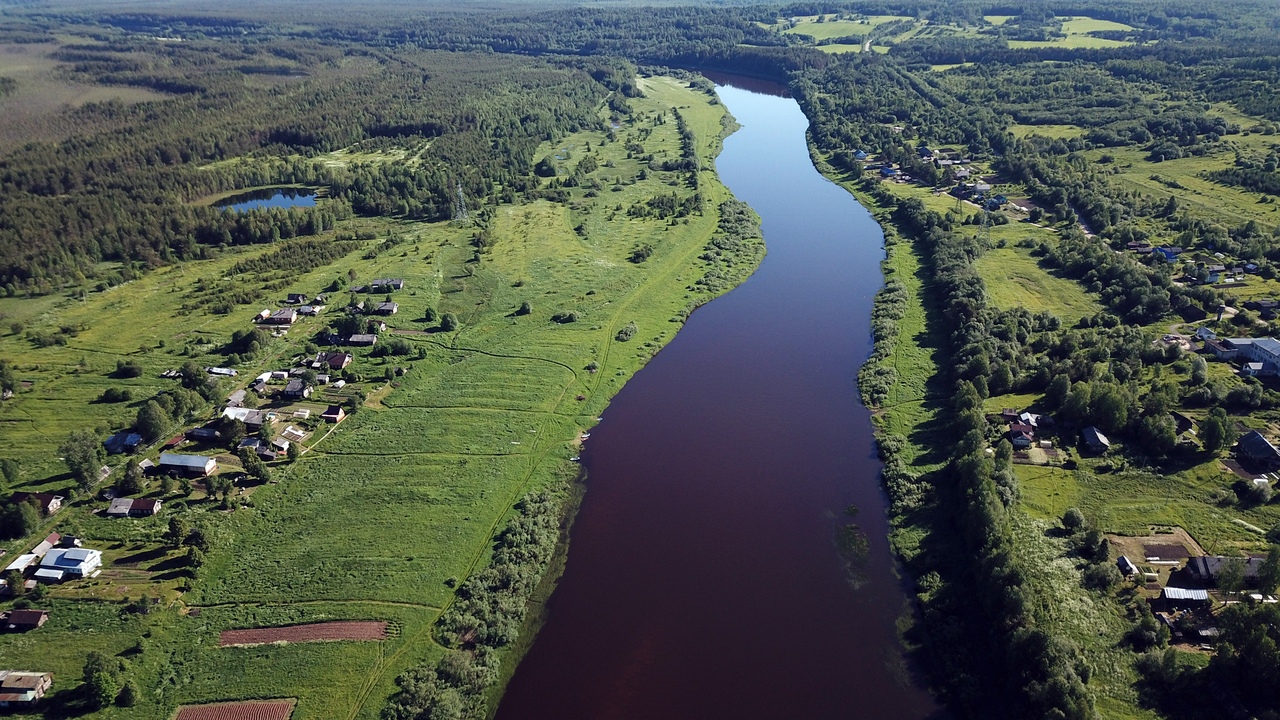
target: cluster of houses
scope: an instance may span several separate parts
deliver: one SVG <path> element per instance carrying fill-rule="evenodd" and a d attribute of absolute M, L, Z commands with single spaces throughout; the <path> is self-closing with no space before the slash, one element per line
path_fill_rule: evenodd
<path fill-rule="evenodd" d="M 301 316 L 317 316 L 326 309 L 327 296 L 321 293 L 313 298 L 301 293 L 291 293 L 286 297 L 285 304 L 293 307 L 285 307 L 277 310 L 265 309 L 259 312 L 255 319 L 256 324 L 285 327 L 292 326 Z M 387 293 L 402 290 L 405 286 L 404 279 L 388 278 L 381 278 L 364 285 L 353 287 L 352 292 Z M 367 303 L 362 301 L 351 307 L 352 311 L 361 314 L 372 314 L 388 316 L 396 314 L 399 307 L 397 303 L 389 301 Z M 373 342 L 353 342 L 349 344 L 373 344 Z"/>
<path fill-rule="evenodd" d="M 18 556 L 5 569 L 5 573 L 18 572 L 25 578 L 29 578 L 28 582 L 60 583 L 68 579 L 93 577 L 100 570 L 102 563 L 102 554 L 100 550 L 80 547 L 80 540 L 52 533 L 29 552 Z"/>
<path fill-rule="evenodd" d="M 1054 422 L 1050 416 L 1034 413 L 1027 411 L 1019 412 L 1011 408 L 1004 408 L 1001 413 L 1001 420 L 1008 425 L 1007 437 L 1015 450 L 1023 450 L 1037 444 L 1036 431 L 1043 427 L 1047 428 L 1053 426 Z M 1052 447 L 1051 441 L 1041 440 L 1039 446 L 1047 448 Z"/>

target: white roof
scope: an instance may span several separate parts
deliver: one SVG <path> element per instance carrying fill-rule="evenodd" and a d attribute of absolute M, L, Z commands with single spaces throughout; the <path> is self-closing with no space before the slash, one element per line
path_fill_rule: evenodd
<path fill-rule="evenodd" d="M 18 556 L 6 569 L 6 572 L 17 570 L 18 571 L 23 571 L 39 558 L 34 554 L 29 553 Z"/>
<path fill-rule="evenodd" d="M 211 463 L 216 466 L 216 458 L 200 455 L 189 455 L 173 453 L 163 453 L 160 458 L 160 464 L 181 467 L 205 469 L 209 468 Z"/>
<path fill-rule="evenodd" d="M 1198 600 L 1203 601 L 1208 600 L 1208 595 L 1207 590 L 1201 589 L 1189 589 L 1169 587 L 1163 589 L 1163 596 L 1168 599 L 1181 600 Z"/>

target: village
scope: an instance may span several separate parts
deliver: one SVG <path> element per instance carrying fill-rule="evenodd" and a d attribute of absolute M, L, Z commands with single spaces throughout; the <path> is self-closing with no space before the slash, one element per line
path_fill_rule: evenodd
<path fill-rule="evenodd" d="M 211 501 L 222 495 L 221 508 L 231 507 L 233 501 L 247 501 L 255 488 L 269 481 L 271 468 L 294 460 L 311 449 L 358 408 L 369 385 L 354 369 L 357 349 L 372 349 L 387 326 L 381 319 L 399 311 L 397 302 L 360 300 L 346 308 L 342 325 L 357 331 L 340 334 L 326 329 L 315 336 L 330 348 L 292 356 L 292 366 L 266 371 L 229 393 L 213 415 L 160 442 L 147 444 L 138 428 L 122 428 L 101 442 L 107 457 L 128 457 L 126 464 L 104 465 L 99 472 L 100 487 L 89 500 L 89 515 L 122 522 L 155 518 L 162 515 L 166 500 Z M 0 631 L 19 633 L 37 631 L 49 619 L 50 610 L 33 607 L 56 586 L 64 586 L 73 598 L 87 591 L 95 598 L 110 590 L 94 586 L 109 578 L 113 558 L 119 561 L 119 544 L 52 532 L 26 552 L 0 560 L 4 565 L 0 593 L 19 598 L 10 610 L 0 613 Z M 328 296 L 290 293 L 280 309 L 263 309 L 251 319 L 252 326 L 283 338 L 305 318 L 316 318 L 326 311 Z M 54 683 L 51 672 L 0 669 L 0 708 L 29 706 L 38 703 Z M 30 505 L 54 527 L 72 498 L 45 492 L 13 492 L 8 499 L 12 506 Z M 353 293 L 389 294 L 406 288 L 403 279 L 378 279 L 351 289 Z M 202 369 L 210 379 L 223 383 L 240 381 L 241 372 L 232 367 L 210 366 Z M 178 381 L 185 377 L 179 370 L 166 370 L 161 377 Z M 135 484 L 129 473 L 162 482 Z"/>

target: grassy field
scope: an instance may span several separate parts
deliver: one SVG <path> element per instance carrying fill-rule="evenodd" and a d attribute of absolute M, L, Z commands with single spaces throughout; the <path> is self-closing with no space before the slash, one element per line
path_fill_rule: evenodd
<path fill-rule="evenodd" d="M 1011 48 L 1030 48 L 1053 47 L 1082 48 L 1103 48 L 1122 47 L 1132 45 L 1132 41 L 1108 39 L 1094 36 L 1090 33 L 1105 31 L 1131 32 L 1133 27 L 1120 23 L 1080 16 L 1064 19 L 1061 28 L 1065 36 L 1046 41 L 1029 41 L 1011 40 L 1007 42 Z M 1001 24 L 1010 18 L 1003 16 L 989 16 L 990 18 L 1005 17 L 1003 21 L 994 24 Z"/>
<path fill-rule="evenodd" d="M 824 22 L 818 22 L 818 15 L 794 18 L 797 24 L 782 31 L 789 34 L 801 34 L 810 36 L 818 40 L 855 35 L 865 36 L 881 25 L 895 21 L 911 21 L 915 19 L 908 16 L 884 15 L 873 15 L 854 20 L 834 20 L 827 16 Z"/>
<path fill-rule="evenodd" d="M 407 281 L 387 334 L 411 343 L 411 356 L 374 357 L 360 349 L 352 369 L 364 376 L 368 403 L 329 435 L 317 431 L 299 462 L 275 467 L 272 480 L 228 513 L 199 498 L 170 497 L 159 518 L 109 521 L 89 514 L 102 503 L 82 498 L 45 525 L 80 532 L 87 546 L 106 548 L 108 569 L 98 580 L 60 586 L 52 592 L 55 622 L 33 634 L 0 640 L 0 664 L 38 665 L 55 673 L 58 690 L 75 686 L 87 648 L 122 652 L 143 635 L 142 650 L 128 653 L 146 701 L 103 716 L 163 719 L 177 704 L 249 697 L 299 697 L 294 719 L 376 718 L 400 671 L 441 655 L 430 630 L 460 582 L 489 559 L 492 535 L 502 528 L 514 501 L 531 488 L 564 487 L 576 473 L 575 443 L 626 380 L 675 335 L 684 312 L 709 296 L 688 290 L 704 269 L 698 256 L 716 228 L 718 204 L 730 195 L 708 168 L 698 178 L 705 210 L 680 220 L 630 217 L 626 209 L 662 194 L 692 195 L 679 174 L 644 169 L 625 147 L 637 141 L 660 162 L 682 153 L 672 109 L 678 107 L 696 138 L 702 167 L 712 168 L 723 131 L 723 107 L 673 78 L 643 78 L 645 95 L 612 144 L 602 131 L 583 132 L 539 149 L 569 170 L 590 152 L 599 166 L 564 205 L 544 201 L 495 207 L 489 247 L 476 260 L 471 228 L 456 224 L 374 223 L 378 238 L 331 264 L 298 276 L 275 294 L 316 292 L 353 269 L 359 278 L 400 277 Z M 255 303 L 227 316 L 182 308 L 202 279 L 213 283 L 239 259 L 272 251 L 256 248 L 216 259 L 164 268 L 115 290 L 70 298 L 4 299 L 0 311 L 34 329 L 83 326 L 65 347 L 37 348 L 19 335 L 0 336 L 0 356 L 13 359 L 31 386 L 0 407 L 10 451 L 22 460 L 22 486 L 64 489 L 70 484 L 55 449 L 67 432 L 75 427 L 119 428 L 131 421 L 136 407 L 90 403 L 106 386 L 127 385 L 142 399 L 170 385 L 156 375 L 192 356 L 201 364 L 217 364 L 214 350 L 259 309 Z M 384 642 L 217 648 L 217 633 L 224 629 L 330 619 L 386 619 L 395 632 Z M 171 512 L 207 524 L 213 548 L 193 582 L 157 542 Z M 324 325 L 323 315 L 272 341 L 251 367 L 241 367 L 241 384 L 264 369 L 287 366 L 304 341 Z M 148 615 L 121 614 L 118 604 L 83 600 L 161 597 Z M 107 377 L 119 358 L 137 360 L 146 371 L 127 381 Z M 461 328 L 444 333 L 427 313 L 457 315 Z M 402 240 L 370 258 L 364 255 L 392 231 Z M 654 248 L 643 264 L 626 259 L 639 244 Z M 69 633 L 93 626 L 92 638 L 73 645 Z M 627 342 L 615 336 L 631 322 L 639 331 Z M 550 316 L 573 312 L 578 321 L 559 325 Z M 381 378 L 393 366 L 406 370 L 389 384 Z M 6 546 L 14 553 L 35 542 L 30 538 Z M 533 307 L 527 316 L 513 313 L 524 301 Z"/>
<path fill-rule="evenodd" d="M 1049 311 L 1070 325 L 1083 317 L 1093 315 L 1101 308 L 1076 281 L 1054 276 L 1040 266 L 1026 249 L 1011 247 L 989 249 L 974 265 L 986 285 L 989 299 L 996 308 L 1007 309 L 1023 307 L 1032 312 Z"/>

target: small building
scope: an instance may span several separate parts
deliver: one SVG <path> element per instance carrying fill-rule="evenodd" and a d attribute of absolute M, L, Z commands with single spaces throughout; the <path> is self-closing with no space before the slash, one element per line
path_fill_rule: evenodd
<path fill-rule="evenodd" d="M 299 314 L 306 316 L 317 316 L 327 307 L 323 305 L 304 305 L 299 308 Z"/>
<path fill-rule="evenodd" d="M 1213 331 L 1206 327 L 1201 327 L 1196 330 L 1195 338 L 1201 341 L 1216 340 L 1218 336 Z"/>
<path fill-rule="evenodd" d="M 242 389 L 234 392 L 227 397 L 227 406 L 232 407 L 242 407 L 247 397 L 247 390 Z"/>
<path fill-rule="evenodd" d="M 6 574 L 15 571 L 23 574 L 34 565 L 38 565 L 38 561 L 42 558 L 33 553 L 25 553 L 15 558 L 5 569 Z"/>
<path fill-rule="evenodd" d="M 221 435 L 217 430 L 211 427 L 198 427 L 187 430 L 184 434 L 187 439 L 198 442 L 212 442 L 218 440 Z"/>
<path fill-rule="evenodd" d="M 308 294 L 293 293 L 288 294 L 285 302 L 288 304 L 300 305 L 308 302 L 309 298 Z"/>
<path fill-rule="evenodd" d="M 234 377 L 238 375 L 237 371 L 231 368 L 219 367 L 206 367 L 206 372 L 212 375 L 224 377 Z"/>
<path fill-rule="evenodd" d="M 1008 436 L 1013 447 L 1017 449 L 1025 449 L 1034 443 L 1034 428 L 1029 425 L 1018 423 L 1014 423 L 1009 426 Z"/>
<path fill-rule="evenodd" d="M 308 398 L 311 394 L 311 387 L 306 384 L 302 379 L 295 378 L 290 380 L 286 386 L 281 392 L 284 397 L 294 399 Z"/>
<path fill-rule="evenodd" d="M 320 416 L 324 421 L 336 423 L 341 422 L 346 416 L 345 410 L 340 405 L 330 405 Z"/>
<path fill-rule="evenodd" d="M 882 167 L 879 171 L 880 177 L 888 178 L 897 176 L 900 172 L 898 170 L 890 167 Z"/>
<path fill-rule="evenodd" d="M 264 324 L 283 325 L 292 325 L 297 319 L 298 315 L 297 310 L 290 308 L 284 308 L 271 313 L 265 318 L 260 321 Z"/>
<path fill-rule="evenodd" d="M 306 438 L 306 432 L 291 425 L 285 428 L 281 433 L 281 437 L 292 442 L 300 442 Z"/>
<path fill-rule="evenodd" d="M 1125 577 L 1129 577 L 1138 574 L 1139 571 L 1136 565 L 1126 556 L 1121 555 L 1117 560 L 1117 566 L 1120 571 Z"/>
<path fill-rule="evenodd" d="M 374 280 L 369 284 L 370 292 L 389 292 L 401 290 L 405 287 L 404 279 L 389 279 L 383 278 Z"/>
<path fill-rule="evenodd" d="M 354 334 L 349 336 L 346 341 L 348 345 L 357 346 L 372 346 L 376 344 L 377 340 L 377 336 L 374 334 Z"/>
<path fill-rule="evenodd" d="M 101 551 L 87 548 L 76 548 L 68 549 L 56 548 L 49 551 L 41 562 L 41 569 L 49 569 L 59 571 L 70 577 L 88 577 L 98 570 L 102 564 Z"/>
<path fill-rule="evenodd" d="M 1248 362 L 1243 365 L 1241 371 L 1242 375 L 1249 376 L 1259 376 L 1264 374 L 1264 364 L 1260 362 Z"/>
<path fill-rule="evenodd" d="M 43 698 L 51 686 L 53 677 L 51 673 L 28 672 L 22 671 L 0 670 L 0 708 L 21 707 L 33 705 Z"/>
<path fill-rule="evenodd" d="M 61 536 L 57 533 L 51 533 L 41 542 L 34 547 L 30 552 L 38 557 L 42 557 L 51 549 L 60 544 Z"/>
<path fill-rule="evenodd" d="M 159 467 L 161 472 L 169 472 L 181 475 L 195 477 L 206 477 L 215 473 L 217 469 L 217 460 L 213 457 L 172 453 L 163 453 L 160 458 Z"/>
<path fill-rule="evenodd" d="M 342 388 L 346 386 L 346 380 L 341 380 L 334 381 L 332 384 L 333 389 L 337 390 Z"/>
<path fill-rule="evenodd" d="M 868 153 L 863 150 L 856 150 L 853 156 L 854 160 L 861 162 L 867 160 L 869 157 Z"/>
<path fill-rule="evenodd" d="M 1168 609 L 1197 609 L 1208 605 L 1209 599 L 1207 590 L 1170 587 L 1166 587 L 1162 589 L 1160 598 Z"/>
<path fill-rule="evenodd" d="M 394 302 L 380 302 L 374 308 L 374 313 L 382 315 L 395 315 L 398 311 L 398 304 Z"/>
<path fill-rule="evenodd" d="M 257 432 L 267 421 L 267 413 L 264 411 L 246 408 L 237 408 L 229 407 L 223 410 L 223 417 L 241 421 L 249 432 Z"/>
<path fill-rule="evenodd" d="M 10 497 L 10 501 L 15 504 L 19 504 L 34 499 L 38 505 L 42 513 L 47 516 L 55 513 L 60 509 L 65 498 L 49 493 L 38 492 L 34 493 L 26 492 L 15 492 Z"/>
<path fill-rule="evenodd" d="M 1253 430 L 1241 437 L 1236 446 L 1237 455 L 1252 461 L 1266 465 L 1280 465 L 1280 451 L 1273 445 L 1258 430 Z"/>
<path fill-rule="evenodd" d="M 1 620 L 4 624 L 5 629 L 11 632 L 24 632 L 40 628 L 48 621 L 49 611 L 37 609 L 16 609 L 7 613 Z"/>
<path fill-rule="evenodd" d="M 1092 452 L 1100 454 L 1106 452 L 1111 446 L 1110 440 L 1094 426 L 1087 426 L 1082 432 L 1082 439 L 1087 449 Z"/>
<path fill-rule="evenodd" d="M 127 517 L 131 512 L 133 500 L 130 498 L 125 498 L 119 497 L 112 500 L 105 514 L 110 517 Z"/>
<path fill-rule="evenodd" d="M 331 370 L 341 370 L 346 368 L 352 363 L 354 356 L 348 353 L 342 352 L 320 351 L 315 357 L 310 364 L 313 369 L 327 368 Z"/>
<path fill-rule="evenodd" d="M 133 452 L 143 440 L 140 434 L 127 431 L 121 431 L 112 435 L 103 442 L 104 447 L 109 455 L 129 453 Z"/>

